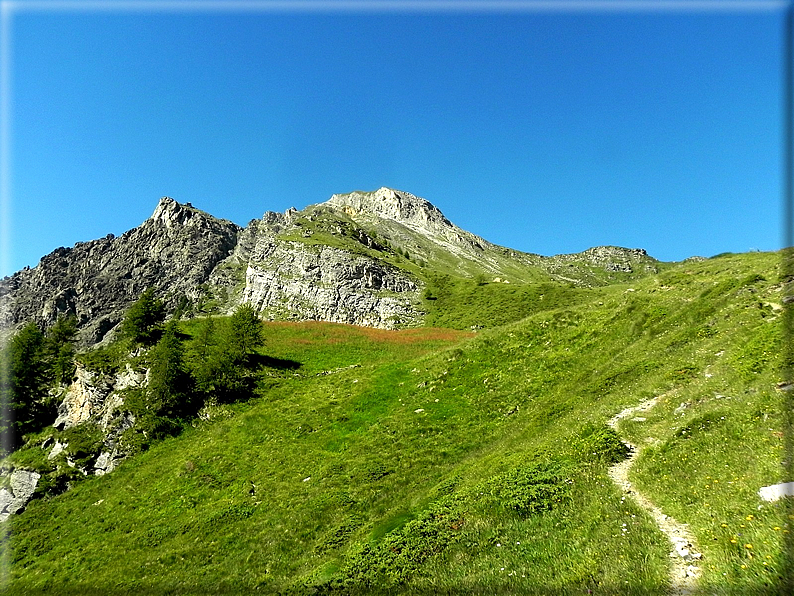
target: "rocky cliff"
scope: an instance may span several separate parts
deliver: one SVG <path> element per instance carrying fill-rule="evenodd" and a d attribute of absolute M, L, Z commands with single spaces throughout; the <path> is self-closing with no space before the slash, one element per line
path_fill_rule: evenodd
<path fill-rule="evenodd" d="M 389 328 L 418 323 L 422 314 L 416 307 L 420 282 L 408 274 L 376 258 L 340 248 L 284 239 L 296 230 L 294 221 L 299 213 L 293 209 L 284 214 L 268 212 L 261 220 L 253 220 L 245 229 L 169 198 L 162 198 L 150 219 L 119 237 L 110 236 L 51 252 L 35 268 L 23 270 L 0 282 L 0 323 L 6 333 L 31 320 L 47 328 L 62 314 L 76 315 L 82 346 L 100 342 L 121 320 L 125 311 L 147 287 L 153 287 L 171 311 L 185 298 L 199 312 L 228 312 L 242 301 L 252 302 L 266 319 L 314 319 Z"/>

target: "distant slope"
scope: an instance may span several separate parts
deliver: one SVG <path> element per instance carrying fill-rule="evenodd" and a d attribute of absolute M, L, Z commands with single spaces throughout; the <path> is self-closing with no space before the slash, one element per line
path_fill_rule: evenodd
<path fill-rule="evenodd" d="M 383 187 L 373 192 L 357 192 L 333 195 L 324 205 L 342 211 L 362 227 L 373 229 L 403 251 L 424 263 L 434 272 L 468 277 L 485 276 L 489 281 L 496 276 L 512 283 L 551 280 L 600 285 L 609 280 L 625 279 L 625 274 L 640 275 L 657 270 L 657 261 L 646 254 L 644 250 L 613 247 L 598 247 L 576 254 L 548 257 L 522 252 L 499 246 L 454 225 L 431 203 L 410 193 Z"/>

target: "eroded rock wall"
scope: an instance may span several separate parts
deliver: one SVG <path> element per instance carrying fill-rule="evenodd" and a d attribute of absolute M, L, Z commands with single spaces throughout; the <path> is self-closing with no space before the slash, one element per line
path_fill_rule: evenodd
<path fill-rule="evenodd" d="M 400 270 L 374 259 L 327 246 L 313 246 L 297 242 L 278 241 L 270 237 L 258 244 L 252 255 L 247 268 L 245 289 L 242 300 L 251 303 L 265 319 L 319 320 L 384 328 L 391 328 L 419 323 L 420 314 L 416 306 L 419 290 L 417 284 Z"/>

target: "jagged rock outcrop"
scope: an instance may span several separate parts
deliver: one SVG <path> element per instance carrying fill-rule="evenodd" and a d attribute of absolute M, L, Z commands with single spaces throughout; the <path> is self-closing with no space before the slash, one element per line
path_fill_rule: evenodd
<path fill-rule="evenodd" d="M 458 227 L 445 217 L 439 209 L 427 200 L 407 192 L 383 187 L 373 192 L 357 191 L 346 194 L 335 194 L 322 205 L 340 211 L 363 226 L 375 228 L 412 254 L 431 263 L 442 261 L 448 265 L 453 264 L 464 275 L 483 270 L 494 275 L 505 275 L 505 262 L 511 260 L 522 266 L 540 264 L 539 256 L 508 250 L 493 244 L 484 239 Z"/>
<path fill-rule="evenodd" d="M 147 380 L 145 372 L 134 370 L 128 363 L 125 369 L 109 377 L 87 369 L 78 363 L 73 381 L 66 390 L 58 409 L 58 416 L 52 426 L 59 431 L 85 425 L 95 425 L 101 429 L 101 440 L 81 463 L 74 461 L 69 440 L 49 437 L 38 446 L 46 453 L 46 460 L 52 464 L 52 470 L 38 469 L 45 474 L 57 473 L 60 467 L 71 468 L 84 475 L 102 475 L 110 472 L 128 456 L 120 444 L 121 435 L 135 424 L 134 416 L 124 409 L 123 390 L 143 386 Z M 6 520 L 10 515 L 21 512 L 33 497 L 42 474 L 35 471 L 17 468 L 0 472 L 0 522 Z"/>
<path fill-rule="evenodd" d="M 559 255 L 552 258 L 560 264 L 565 264 L 575 261 L 590 264 L 609 272 L 621 272 L 630 273 L 638 270 L 650 272 L 658 272 L 657 261 L 648 255 L 644 249 L 632 249 L 613 246 L 598 246 L 586 250 L 580 253 Z"/>
<path fill-rule="evenodd" d="M 354 218 L 359 216 L 370 217 L 375 216 L 382 219 L 392 220 L 421 233 L 431 235 L 456 238 L 455 234 L 462 231 L 454 226 L 435 205 L 424 199 L 407 192 L 382 187 L 374 192 L 366 192 L 356 191 L 345 194 L 335 194 L 324 204 L 330 206 L 339 208 L 348 215 Z"/>
<path fill-rule="evenodd" d="M 243 300 L 252 304 L 267 319 L 283 319 L 318 320 L 387 328 L 420 323 L 419 314 L 414 303 L 418 300 L 418 285 L 399 270 L 374 259 L 326 246 L 312 246 L 297 242 L 275 242 L 258 244 L 251 258 L 246 274 L 246 284 Z"/>
<path fill-rule="evenodd" d="M 109 428 L 116 420 L 123 403 L 122 391 L 126 389 L 144 386 L 147 380 L 145 372 L 135 370 L 127 363 L 124 370 L 111 377 L 108 377 L 87 369 L 78 362 L 72 383 L 68 387 L 58 408 L 58 416 L 52 426 L 60 430 L 67 429 L 87 421 L 97 422 L 104 429 Z"/>
<path fill-rule="evenodd" d="M 18 272 L 0 282 L 0 328 L 13 329 L 21 323 L 33 320 L 46 327 L 53 323 L 59 314 L 71 314 L 77 318 L 82 344 L 89 345 L 100 341 L 122 318 L 125 311 L 147 287 L 154 287 L 172 308 L 181 294 L 193 299 L 199 299 L 201 285 L 207 282 L 216 265 L 234 250 L 241 229 L 233 223 L 215 218 L 187 204 L 183 205 L 167 197 L 161 199 L 152 216 L 140 226 L 117 237 L 109 235 L 101 239 L 77 244 L 71 248 L 59 248 L 42 258 L 37 267 Z"/>
<path fill-rule="evenodd" d="M 146 372 L 133 369 L 128 363 L 125 369 L 110 377 L 91 371 L 78 364 L 73 381 L 66 390 L 64 397 L 58 408 L 58 416 L 52 426 L 60 431 L 84 424 L 96 424 L 101 428 L 104 436 L 91 469 L 84 470 L 85 474 L 92 473 L 98 475 L 110 472 L 127 456 L 119 444 L 120 436 L 134 424 L 135 420 L 132 414 L 124 409 L 124 390 L 144 386 L 148 380 Z M 47 458 L 51 460 L 68 448 L 68 444 L 54 441 Z"/>

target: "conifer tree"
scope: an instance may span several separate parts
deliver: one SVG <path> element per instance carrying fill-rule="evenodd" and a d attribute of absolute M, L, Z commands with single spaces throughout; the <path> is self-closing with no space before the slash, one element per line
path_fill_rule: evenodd
<path fill-rule="evenodd" d="M 71 315 L 60 315 L 53 326 L 47 331 L 44 344 L 44 348 L 54 382 L 59 384 L 69 382 L 74 372 L 74 345 L 77 329 L 75 316 Z"/>
<path fill-rule="evenodd" d="M 250 303 L 239 305 L 231 317 L 230 322 L 229 344 L 228 348 L 233 357 L 234 362 L 238 364 L 246 363 L 253 351 L 263 343 L 262 328 L 262 323 L 256 311 Z"/>
<path fill-rule="evenodd" d="M 176 322 L 172 321 L 166 326 L 161 338 L 151 351 L 149 357 L 151 363 L 147 393 L 147 403 L 151 412 L 155 415 L 173 419 L 182 418 L 193 413 L 192 395 L 193 383 L 185 365 L 183 344 L 178 334 Z"/>
<path fill-rule="evenodd" d="M 46 392 L 48 381 L 48 367 L 45 359 L 44 344 L 44 335 L 35 323 L 29 322 L 10 341 L 4 355 L 7 369 L 0 387 L 0 430 L 7 439 L 6 446 L 12 448 L 20 444 L 23 434 L 36 431 L 52 421 L 54 414 L 52 406 L 46 401 Z"/>
<path fill-rule="evenodd" d="M 143 292 L 140 297 L 128 310 L 123 321 L 121 331 L 123 336 L 128 337 L 136 344 L 150 346 L 157 342 L 161 329 L 161 324 L 165 316 L 165 310 L 162 301 L 154 298 L 154 290 L 150 287 Z"/>
<path fill-rule="evenodd" d="M 252 390 L 251 358 L 256 348 L 263 344 L 262 323 L 255 309 L 249 304 L 240 305 L 225 324 L 217 327 L 212 319 L 207 319 L 199 328 L 194 344 L 194 353 L 196 358 L 194 372 L 199 389 L 209 398 L 224 402 L 234 401 L 249 395 Z"/>

